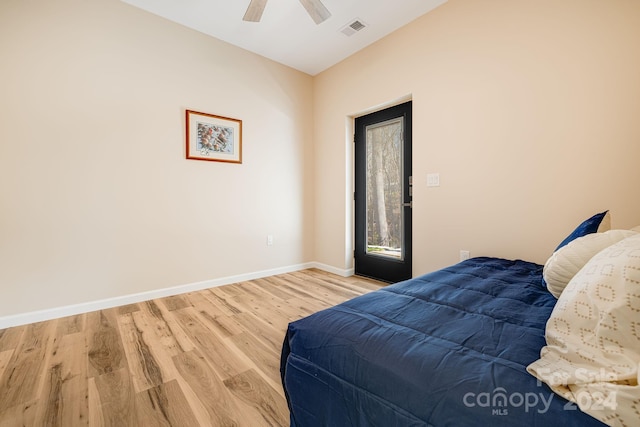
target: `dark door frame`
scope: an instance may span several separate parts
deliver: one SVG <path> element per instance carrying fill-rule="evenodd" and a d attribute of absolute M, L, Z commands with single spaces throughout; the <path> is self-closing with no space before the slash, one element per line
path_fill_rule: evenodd
<path fill-rule="evenodd" d="M 404 103 L 397 105 L 356 118 L 354 122 L 354 183 L 355 187 L 354 196 L 355 203 L 354 210 L 354 258 L 355 274 L 393 283 L 412 277 L 412 218 L 411 195 L 412 155 L 411 151 L 412 139 L 412 100 Z M 370 125 L 394 119 L 404 117 L 403 178 L 403 204 L 402 211 L 404 218 L 404 259 L 400 260 L 376 255 L 367 254 L 366 247 L 366 128 Z"/>

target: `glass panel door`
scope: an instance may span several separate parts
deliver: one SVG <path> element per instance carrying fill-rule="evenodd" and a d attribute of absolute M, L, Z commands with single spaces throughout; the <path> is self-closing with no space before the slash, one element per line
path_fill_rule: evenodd
<path fill-rule="evenodd" d="M 366 154 L 367 158 L 366 203 L 367 225 L 366 254 L 375 255 L 400 259 L 404 259 L 403 224 L 403 166 L 402 162 L 404 117 L 401 117 L 366 127 Z"/>
<path fill-rule="evenodd" d="M 410 278 L 412 273 L 411 167 L 412 102 L 408 102 L 356 118 L 354 122 L 355 128 L 355 180 L 354 208 L 355 218 L 354 254 L 356 274 L 390 282 L 396 282 Z"/>

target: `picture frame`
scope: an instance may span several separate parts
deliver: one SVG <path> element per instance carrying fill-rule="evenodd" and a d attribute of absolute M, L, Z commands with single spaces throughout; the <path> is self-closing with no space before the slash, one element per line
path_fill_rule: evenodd
<path fill-rule="evenodd" d="M 190 110 L 186 110 L 186 159 L 238 163 L 242 163 L 242 122 L 241 120 Z"/>

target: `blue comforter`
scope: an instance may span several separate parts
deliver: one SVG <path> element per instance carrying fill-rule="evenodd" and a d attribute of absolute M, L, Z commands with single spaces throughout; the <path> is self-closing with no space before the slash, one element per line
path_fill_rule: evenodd
<path fill-rule="evenodd" d="M 284 342 L 281 363 L 282 380 L 291 413 L 291 425 L 300 427 L 323 426 L 546 426 L 604 426 L 600 422 L 582 412 L 526 372 L 526 366 L 538 358 L 544 339 L 545 324 L 557 300 L 541 285 L 542 266 L 533 263 L 492 258 L 475 258 L 465 262 L 364 295 L 290 324 Z"/>

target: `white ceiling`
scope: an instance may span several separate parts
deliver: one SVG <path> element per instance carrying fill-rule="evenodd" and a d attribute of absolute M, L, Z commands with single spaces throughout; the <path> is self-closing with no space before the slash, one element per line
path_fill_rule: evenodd
<path fill-rule="evenodd" d="M 259 23 L 247 22 L 242 20 L 250 0 L 121 0 L 127 3 L 286 65 L 311 75 L 317 74 L 442 4 L 448 0 L 322 0 L 333 16 L 317 26 L 298 0 L 269 0 Z M 341 30 L 351 23 L 355 18 L 368 26 L 348 38 Z"/>

